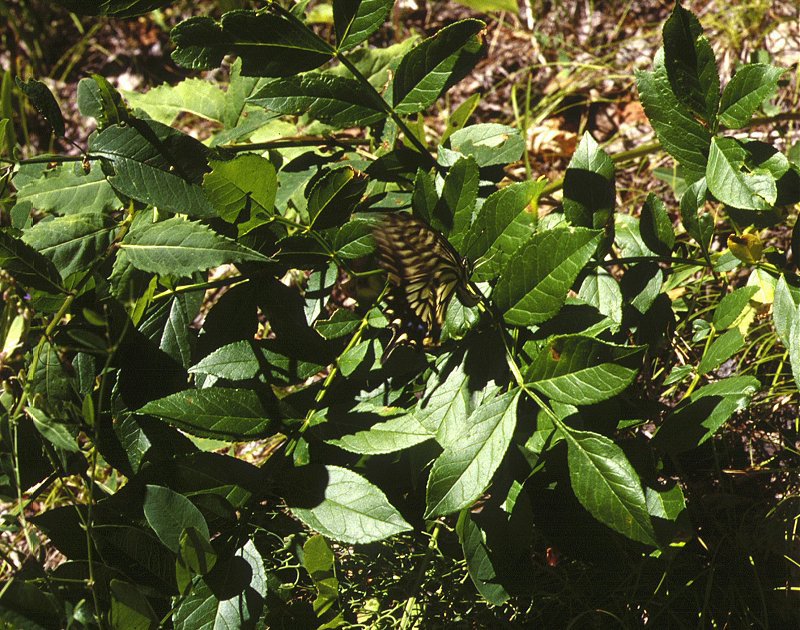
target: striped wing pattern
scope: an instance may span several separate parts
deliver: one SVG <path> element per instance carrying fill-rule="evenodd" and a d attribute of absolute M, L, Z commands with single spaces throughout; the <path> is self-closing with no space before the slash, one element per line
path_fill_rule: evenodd
<path fill-rule="evenodd" d="M 373 233 L 377 246 L 379 265 L 388 272 L 389 290 L 386 297 L 386 312 L 393 335 L 380 360 L 385 362 L 392 350 L 399 344 L 427 347 L 437 344 L 448 302 L 457 289 L 461 300 L 469 305 L 474 305 L 477 300 L 469 291 L 469 269 L 466 261 L 462 261 L 449 243 L 425 223 L 406 214 L 386 214 L 381 223 Z"/>

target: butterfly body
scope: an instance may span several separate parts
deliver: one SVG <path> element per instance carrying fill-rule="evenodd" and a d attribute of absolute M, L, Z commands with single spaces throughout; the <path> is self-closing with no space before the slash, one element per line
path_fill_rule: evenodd
<path fill-rule="evenodd" d="M 417 347 L 429 347 L 437 344 L 448 303 L 454 292 L 465 306 L 474 306 L 480 298 L 470 286 L 471 265 L 468 260 L 460 257 L 447 240 L 425 223 L 406 214 L 386 214 L 373 233 L 377 246 L 379 264 L 388 274 L 389 288 L 386 298 L 387 305 L 386 312 L 394 334 L 382 357 L 383 363 L 397 345 L 405 344 Z"/>

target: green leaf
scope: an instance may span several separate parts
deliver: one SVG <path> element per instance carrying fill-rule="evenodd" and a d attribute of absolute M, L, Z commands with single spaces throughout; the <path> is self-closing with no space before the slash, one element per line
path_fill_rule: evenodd
<path fill-rule="evenodd" d="M 236 54 L 242 59 L 242 75 L 271 77 L 290 76 L 319 67 L 331 59 L 333 52 L 329 45 L 289 12 L 274 4 L 270 4 L 262 12 L 246 11 L 232 11 L 225 14 L 219 23 L 207 17 L 193 17 L 179 24 L 171 31 L 170 36 L 176 45 L 172 55 L 173 60 L 180 65 L 197 70 L 212 69 L 220 66 L 225 54 Z"/>
<path fill-rule="evenodd" d="M 557 313 L 565 301 L 567 293 L 581 270 L 595 251 L 601 236 L 601 231 L 580 228 L 558 228 L 536 234 L 510 258 L 498 282 L 493 295 L 494 301 L 503 314 L 506 322 L 513 325 L 527 326 L 545 321 Z"/>
<path fill-rule="evenodd" d="M 207 524 L 199 509 L 186 497 L 166 487 L 148 484 L 145 488 L 143 503 L 144 514 L 148 523 L 164 545 L 177 554 L 179 552 L 181 535 L 185 529 L 194 528 L 207 542 L 210 534 Z"/>
<path fill-rule="evenodd" d="M 155 630 L 159 624 L 159 620 L 145 595 L 136 585 L 112 578 L 109 585 L 111 596 L 111 609 L 110 613 L 111 627 L 115 630 Z"/>
<path fill-rule="evenodd" d="M 44 117 L 50 126 L 56 136 L 63 137 L 65 134 L 65 125 L 62 113 L 56 100 L 49 88 L 43 83 L 34 79 L 24 82 L 17 76 L 16 84 L 28 98 L 40 115 Z"/>
<path fill-rule="evenodd" d="M 200 218 L 214 217 L 214 212 L 199 185 L 207 168 L 206 159 L 208 149 L 196 140 L 185 134 L 154 121 L 134 121 L 129 125 L 111 125 L 90 138 L 89 149 L 90 153 L 110 160 L 115 174 L 108 179 L 111 186 L 123 194 L 138 201 L 174 212 Z"/>
<path fill-rule="evenodd" d="M 744 344 L 744 340 L 740 331 L 738 328 L 732 328 L 717 338 L 713 342 L 704 355 L 697 369 L 698 374 L 702 375 L 718 367 L 740 350 Z"/>
<path fill-rule="evenodd" d="M 700 245 L 704 255 L 708 256 L 708 249 L 713 235 L 714 225 L 713 218 L 706 212 L 698 216 L 698 211 L 704 207 L 707 195 L 707 189 L 705 177 L 704 177 L 690 185 L 681 198 L 680 204 L 681 220 L 688 234 Z"/>
<path fill-rule="evenodd" d="M 61 285 L 61 278 L 57 268 L 50 259 L 20 239 L 12 237 L 7 231 L 0 229 L 0 268 L 19 282 L 22 286 L 51 293 L 60 293 L 64 290 Z"/>
<path fill-rule="evenodd" d="M 720 201 L 735 208 L 755 210 L 766 210 L 771 208 L 777 200 L 777 187 L 775 179 L 771 174 L 762 172 L 747 172 L 743 170 L 748 151 L 735 139 L 716 137 L 712 140 L 707 167 L 706 178 L 709 191 Z"/>
<path fill-rule="evenodd" d="M 333 15 L 336 37 L 338 44 L 337 49 L 341 51 L 351 48 L 363 42 L 387 20 L 395 0 L 333 0 Z"/>
<path fill-rule="evenodd" d="M 651 545 L 657 545 L 640 480 L 621 448 L 608 438 L 599 434 L 568 429 L 561 424 L 561 432 L 567 441 L 570 479 L 576 498 L 591 515 L 602 523 L 631 539 Z"/>
<path fill-rule="evenodd" d="M 592 273 L 587 274 L 578 292 L 578 298 L 597 309 L 603 315 L 607 316 L 617 325 L 622 323 L 622 312 L 623 298 L 619 283 L 615 277 L 606 270 L 599 268 Z"/>
<path fill-rule="evenodd" d="M 712 321 L 714 327 L 718 330 L 725 330 L 734 324 L 750 300 L 759 289 L 755 286 L 746 286 L 735 290 L 729 294 L 724 296 L 715 309 Z M 776 299 L 777 297 L 777 286 L 776 288 Z"/>
<path fill-rule="evenodd" d="M 327 440 L 327 443 L 337 446 L 347 451 L 364 455 L 377 455 L 401 451 L 436 437 L 416 419 L 413 414 L 407 414 L 402 416 L 374 424 L 367 430 L 344 436 L 338 439 Z"/>
<path fill-rule="evenodd" d="M 694 15 L 676 2 L 673 12 L 663 26 L 663 34 L 666 68 L 674 95 L 711 126 L 715 127 L 720 98 L 720 83 L 713 52 L 709 43 L 703 34 L 702 26 Z"/>
<path fill-rule="evenodd" d="M 268 222 L 272 218 L 277 188 L 277 179 L 275 169 L 269 160 L 255 154 L 244 154 L 228 161 L 209 161 L 212 172 L 205 175 L 203 181 L 203 188 L 208 199 L 218 212 L 219 216 L 228 222 L 237 224 L 240 236 L 261 224 Z"/>
<path fill-rule="evenodd" d="M 59 271 L 63 279 L 74 273 L 87 269 L 106 251 L 110 244 L 116 227 L 101 215 L 94 213 L 81 213 L 56 218 L 50 221 L 42 221 L 26 231 L 23 236 L 24 242 L 50 259 Z"/>
<path fill-rule="evenodd" d="M 518 13 L 518 6 L 514 0 L 456 0 L 458 4 L 460 4 L 482 13 L 487 13 L 491 11 L 499 11 L 508 12 L 514 14 Z"/>
<path fill-rule="evenodd" d="M 488 487 L 509 446 L 517 420 L 516 413 L 520 390 L 513 390 L 488 402 L 484 402 L 468 418 L 469 429 L 449 444 L 445 450 L 434 462 L 428 479 L 426 495 L 426 520 L 453 513 L 473 503 Z"/>
<path fill-rule="evenodd" d="M 538 197 L 546 183 L 543 179 L 512 184 L 493 193 L 486 199 L 468 233 L 464 239 L 463 249 L 466 256 L 476 264 L 472 279 L 477 282 L 490 280 L 497 276 L 505 266 L 510 256 L 520 248 L 534 233 L 537 220 L 537 205 Z"/>
<path fill-rule="evenodd" d="M 29 407 L 25 410 L 31 418 L 35 427 L 41 435 L 51 442 L 55 447 L 71 452 L 81 452 L 76 440 L 76 430 L 71 430 L 63 423 L 55 421 L 42 411 L 34 407 Z"/>
<path fill-rule="evenodd" d="M 675 409 L 658 429 L 652 440 L 652 445 L 672 453 L 679 453 L 695 448 L 707 440 L 737 411 L 745 408 L 761 384 L 756 378 L 748 376 L 735 376 L 701 387 L 692 394 L 688 403 Z"/>
<path fill-rule="evenodd" d="M 593 404 L 608 399 L 624 390 L 634 379 L 640 367 L 644 346 L 622 346 L 579 335 L 570 335 L 551 339 L 533 360 L 525 375 L 525 381 L 542 393 L 555 400 L 574 405 Z"/>
<path fill-rule="evenodd" d="M 318 617 L 327 611 L 336 601 L 338 597 L 338 581 L 335 576 L 334 569 L 334 554 L 325 538 L 319 535 L 314 535 L 303 544 L 303 564 L 310 576 L 317 590 L 317 597 L 313 603 L 313 610 Z"/>
<path fill-rule="evenodd" d="M 216 84 L 197 78 L 188 78 L 174 85 L 164 84 L 151 89 L 145 93 L 125 91 L 123 93 L 131 107 L 145 111 L 150 118 L 166 125 L 171 125 L 180 113 L 187 112 L 197 117 L 216 122 L 222 122 L 224 114 L 226 95 Z"/>
<path fill-rule="evenodd" d="M 789 358 L 795 383 L 800 383 L 800 318 L 796 314 L 789 327 L 786 344 L 789 352 Z"/>
<path fill-rule="evenodd" d="M 776 284 L 774 296 L 773 309 L 772 315 L 774 327 L 779 338 L 785 347 L 789 348 L 790 332 L 794 322 L 800 320 L 798 311 L 800 307 L 800 288 L 798 288 L 796 281 L 789 283 L 786 275 L 781 275 Z"/>
<path fill-rule="evenodd" d="M 158 8 L 167 6 L 172 3 L 168 0 L 57 0 L 57 2 L 65 7 L 70 11 L 82 15 L 111 15 L 119 17 L 131 17 L 143 14 Z"/>
<path fill-rule="evenodd" d="M 64 602 L 58 600 L 55 595 L 40 590 L 29 581 L 24 581 L 20 579 L 8 580 L 3 583 L 3 593 L 0 599 L 0 619 L 6 628 L 16 630 L 52 630 L 56 628 L 63 627 L 62 616 L 64 612 Z"/>
<path fill-rule="evenodd" d="M 686 508 L 685 498 L 682 490 L 680 484 L 676 483 L 672 487 L 662 490 L 658 490 L 648 487 L 645 488 L 645 492 L 648 512 L 651 516 L 675 522 Z"/>
<path fill-rule="evenodd" d="M 664 64 L 664 53 L 662 48 L 657 53 L 654 59 L 652 72 L 640 71 L 635 73 L 637 88 L 643 107 L 661 145 L 684 169 L 684 175 L 688 183 L 693 183 L 705 175 L 707 158 L 712 135 L 704 125 L 697 121 L 692 113 L 674 94 Z"/>
<path fill-rule="evenodd" d="M 205 389 L 183 391 L 146 403 L 137 413 L 154 415 L 193 435 L 228 441 L 246 441 L 271 435 L 273 423 L 257 394 L 253 390 L 213 387 Z"/>
<path fill-rule="evenodd" d="M 39 360 L 36 371 L 29 383 L 32 397 L 38 394 L 43 397 L 39 404 L 46 410 L 55 413 L 60 410 L 60 406 L 65 402 L 72 399 L 72 382 L 63 364 L 57 349 L 50 343 L 45 343 L 39 356 Z"/>
<path fill-rule="evenodd" d="M 368 183 L 367 178 L 349 167 L 331 170 L 315 183 L 308 198 L 308 209 L 311 225 L 318 229 L 323 229 L 343 224 L 360 201 Z"/>
<path fill-rule="evenodd" d="M 143 225 L 130 231 L 122 241 L 121 247 L 135 267 L 144 271 L 166 275 L 190 276 L 193 272 L 204 270 L 224 264 L 247 261 L 268 262 L 269 258 L 225 237 L 221 236 L 202 224 L 174 217 L 157 223 Z"/>
<path fill-rule="evenodd" d="M 343 376 L 348 377 L 354 372 L 363 361 L 371 344 L 369 340 L 362 341 L 340 355 L 337 360 L 337 364 Z"/>
<path fill-rule="evenodd" d="M 345 308 L 340 308 L 333 313 L 329 319 L 325 319 L 317 320 L 312 327 L 326 339 L 332 339 L 337 338 L 351 334 L 359 328 L 361 321 L 361 317 L 353 311 Z"/>
<path fill-rule="evenodd" d="M 257 627 L 263 610 L 264 599 L 267 595 L 267 574 L 264 567 L 264 560 L 256 548 L 252 540 L 248 540 L 241 549 L 237 550 L 233 557 L 218 561 L 213 572 L 204 578 L 195 577 L 185 597 L 181 598 L 172 618 L 175 630 L 183 630 L 244 629 Z"/>
<path fill-rule="evenodd" d="M 295 115 L 307 114 L 310 118 L 338 127 L 363 126 L 372 124 L 386 117 L 384 102 L 361 83 L 353 79 L 321 73 L 308 73 L 300 76 L 275 79 L 264 85 L 247 101 L 282 114 Z"/>
<path fill-rule="evenodd" d="M 735 74 L 723 90 L 721 99 L 719 120 L 721 124 L 732 129 L 737 129 L 746 125 L 762 102 L 772 97 L 777 89 L 778 79 L 785 73 L 785 69 L 765 64 L 745 64 L 737 69 Z"/>
<path fill-rule="evenodd" d="M 333 244 L 339 257 L 350 259 L 359 258 L 371 254 L 376 247 L 371 233 L 380 221 L 379 217 L 373 215 L 362 218 L 353 218 L 338 229 Z"/>
<path fill-rule="evenodd" d="M 241 340 L 218 348 L 189 369 L 189 373 L 209 374 L 230 380 L 244 380 L 254 377 L 261 372 L 267 372 L 272 380 L 286 384 L 290 384 L 305 380 L 322 370 L 327 364 L 316 361 L 317 357 L 304 353 L 302 358 L 297 358 L 290 347 L 285 347 L 272 340 L 268 340 L 258 343 L 247 340 Z"/>
<path fill-rule="evenodd" d="M 614 166 L 610 158 L 599 146 L 590 134 L 586 131 L 568 166 L 564 180 L 564 195 L 563 204 L 565 217 L 574 226 L 599 229 L 605 227 L 612 219 L 615 201 Z"/>
<path fill-rule="evenodd" d="M 445 129 L 440 140 L 440 144 L 444 145 L 452 134 L 465 126 L 468 120 L 479 104 L 481 97 L 481 93 L 475 93 L 470 96 L 461 103 L 452 113 L 448 118 Z"/>
<path fill-rule="evenodd" d="M 445 178 L 440 201 L 434 212 L 435 220 L 433 224 L 435 228 L 441 225 L 450 242 L 457 250 L 461 250 L 461 244 L 472 221 L 473 212 L 477 199 L 479 176 L 478 166 L 470 156 L 461 159 L 451 167 Z"/>
<path fill-rule="evenodd" d="M 470 577 L 481 595 L 492 605 L 499 606 L 506 602 L 511 596 L 500 582 L 497 572 L 492 562 L 492 551 L 485 532 L 480 527 L 468 511 L 463 511 L 459 516 L 457 530 Z"/>
<path fill-rule="evenodd" d="M 482 390 L 476 389 L 465 370 L 464 363 L 450 369 L 432 373 L 426 385 L 425 392 L 413 411 L 414 418 L 430 433 L 434 434 L 440 445 L 445 448 L 459 438 L 468 428 L 467 419 L 479 403 L 483 395 Z"/>
<path fill-rule="evenodd" d="M 18 189 L 17 202 L 29 201 L 33 207 L 41 212 L 59 215 L 85 213 L 99 213 L 110 208 L 119 208 L 121 204 L 98 164 L 86 175 L 82 169 L 61 168 L 53 175 L 29 183 Z"/>
<path fill-rule="evenodd" d="M 130 119 L 129 111 L 118 91 L 113 88 L 106 78 L 93 73 L 90 78 L 81 79 L 78 84 L 77 97 L 79 111 L 86 117 L 91 117 L 97 120 L 99 129 L 103 129 L 109 125 L 121 123 Z"/>
<path fill-rule="evenodd" d="M 473 157 L 480 168 L 494 165 L 505 164 L 519 160 L 525 147 L 524 141 L 518 129 L 495 123 L 483 123 L 465 127 L 451 134 L 447 142 L 448 147 L 440 147 L 438 158 L 439 163 L 445 166 L 452 166 L 462 155 Z"/>
<path fill-rule="evenodd" d="M 363 544 L 379 541 L 413 528 L 388 501 L 384 493 L 377 487 L 356 473 L 346 469 L 330 465 L 323 468 L 327 478 L 318 480 L 324 482 L 323 496 L 320 502 L 310 508 L 293 506 L 291 497 L 287 499 L 294 515 L 310 528 L 331 539 L 351 544 Z"/>
<path fill-rule="evenodd" d="M 484 44 L 482 33 L 486 25 L 479 20 L 467 19 L 449 25 L 441 29 L 433 36 L 424 40 L 404 56 L 397 69 L 393 85 L 393 102 L 395 110 L 402 114 L 411 114 L 421 111 L 431 104 L 448 88 L 456 83 L 470 71 L 479 58 Z"/>
<path fill-rule="evenodd" d="M 664 256 L 669 256 L 675 244 L 675 235 L 672 222 L 667 213 L 663 201 L 652 193 L 648 193 L 647 198 L 642 208 L 639 227 L 641 236 L 647 247 L 657 254 Z"/>
<path fill-rule="evenodd" d="M 181 532 L 179 540 L 179 563 L 194 574 L 206 575 L 215 565 L 218 557 L 210 543 L 207 536 L 205 536 L 193 527 L 191 526 L 186 528 Z M 158 486 L 148 486 L 149 488 Z"/>

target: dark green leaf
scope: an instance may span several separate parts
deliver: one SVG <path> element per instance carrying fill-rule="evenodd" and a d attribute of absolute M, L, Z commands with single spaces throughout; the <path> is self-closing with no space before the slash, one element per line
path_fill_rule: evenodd
<path fill-rule="evenodd" d="M 113 578 L 110 583 L 111 599 L 111 624 L 113 628 L 129 628 L 133 630 L 155 630 L 159 624 L 159 620 L 146 597 L 136 585 Z"/>
<path fill-rule="evenodd" d="M 498 576 L 492 561 L 491 549 L 486 539 L 486 535 L 468 511 L 463 511 L 460 516 L 457 527 L 459 537 L 470 577 L 481 595 L 492 605 L 499 606 L 506 602 L 511 596 L 499 581 Z"/>
<path fill-rule="evenodd" d="M 217 68 L 226 54 L 236 54 L 242 59 L 242 75 L 272 77 L 289 76 L 321 66 L 331 58 L 333 51 L 327 43 L 318 37 L 299 20 L 276 4 L 271 4 L 264 10 L 257 13 L 253 11 L 232 11 L 224 15 L 219 23 L 207 17 L 193 17 L 179 24 L 171 31 L 170 37 L 177 45 L 171 56 L 180 65 L 197 70 Z"/>
<path fill-rule="evenodd" d="M 537 198 L 546 184 L 543 179 L 512 184 L 493 193 L 486 199 L 467 235 L 464 239 L 463 249 L 466 256 L 475 263 L 475 270 L 472 277 L 476 281 L 485 281 L 495 278 L 505 266 L 509 257 L 521 247 L 533 234 L 537 220 Z"/>
<path fill-rule="evenodd" d="M 264 560 L 256 548 L 252 540 L 248 540 L 233 556 L 217 562 L 213 570 L 205 578 L 195 577 L 187 595 L 181 599 L 172 618 L 175 630 L 211 630 L 215 628 L 240 629 L 255 628 L 262 613 L 264 603 L 268 590 L 268 578 L 264 566 Z"/>
<path fill-rule="evenodd" d="M 198 508 L 186 497 L 168 488 L 155 485 L 147 485 L 145 489 L 143 504 L 144 513 L 148 523 L 158 536 L 163 544 L 177 554 L 180 548 L 180 539 L 184 529 L 193 528 L 207 541 L 209 537 L 209 531 L 205 520 Z"/>
<path fill-rule="evenodd" d="M 653 438 L 653 445 L 673 453 L 678 453 L 695 448 L 710 438 L 730 417 L 733 413 L 746 407 L 760 385 L 758 380 L 749 376 L 738 376 L 725 379 L 700 388 L 691 395 L 689 403 L 676 408 L 666 419 Z"/>
<path fill-rule="evenodd" d="M 118 17 L 130 17 L 140 15 L 161 7 L 165 7 L 171 4 L 171 0 L 57 0 L 57 2 L 72 12 L 83 15 L 112 15 Z"/>
<path fill-rule="evenodd" d="M 308 73 L 300 76 L 276 79 L 262 86 L 248 101 L 265 108 L 283 114 L 297 115 L 306 114 L 311 118 L 337 127 L 364 126 L 372 124 L 386 117 L 384 102 L 373 91 L 354 79 L 319 73 Z"/>
<path fill-rule="evenodd" d="M 122 241 L 121 247 L 135 267 L 142 270 L 165 275 L 189 276 L 196 271 L 201 271 L 224 264 L 243 261 L 270 262 L 269 258 L 225 237 L 221 236 L 202 224 L 174 217 L 161 222 L 143 225 L 137 229 L 132 229 Z"/>
<path fill-rule="evenodd" d="M 673 226 L 662 201 L 650 192 L 642 208 L 640 219 L 640 234 L 646 245 L 654 252 L 663 256 L 669 256 L 675 243 L 675 235 Z"/>
<path fill-rule="evenodd" d="M 199 185 L 207 169 L 206 156 L 209 150 L 192 137 L 154 121 L 132 121 L 130 125 L 111 125 L 90 138 L 89 149 L 92 154 L 103 157 L 111 161 L 115 173 L 108 180 L 112 187 L 124 195 L 146 204 L 154 205 L 167 210 L 200 218 L 214 217 L 214 212 Z"/>
<path fill-rule="evenodd" d="M 51 260 L 55 265 L 63 278 L 67 278 L 70 274 L 88 269 L 109 247 L 116 226 L 100 214 L 93 213 L 81 213 L 56 218 L 50 221 L 42 221 L 26 231 L 23 238 L 26 243 Z"/>
<path fill-rule="evenodd" d="M 253 390 L 213 387 L 208 389 L 182 391 L 148 403 L 136 412 L 154 415 L 185 431 L 198 436 L 229 441 L 243 441 L 271 435 L 273 423 L 257 394 Z"/>
<path fill-rule="evenodd" d="M 545 321 L 557 313 L 565 301 L 567 293 L 580 271 L 595 251 L 601 235 L 599 231 L 582 228 L 559 228 L 536 234 L 510 258 L 493 294 L 493 298 L 503 314 L 506 322 L 513 325 L 527 326 Z"/>
<path fill-rule="evenodd" d="M 615 200 L 614 165 L 610 158 L 599 146 L 590 134 L 586 131 L 568 166 L 564 180 L 564 213 L 568 221 L 575 226 L 599 229 L 604 228 L 612 219 Z"/>
<path fill-rule="evenodd" d="M 441 227 L 451 244 L 460 251 L 462 242 L 466 233 L 470 226 L 477 197 L 479 178 L 478 166 L 471 157 L 461 159 L 452 166 L 445 178 L 441 198 L 434 212 L 434 221 L 432 225 L 437 228 Z"/>
<path fill-rule="evenodd" d="M 592 404 L 608 399 L 624 390 L 632 381 L 639 369 L 644 347 L 619 346 L 584 336 L 575 335 L 558 337 L 548 342 L 534 359 L 525 375 L 525 381 L 552 399 L 574 405 Z"/>
<path fill-rule="evenodd" d="M 770 98 L 776 91 L 779 78 L 785 73 L 784 69 L 764 64 L 745 64 L 737 69 L 736 73 L 725 87 L 722 93 L 719 119 L 721 124 L 733 129 L 741 128 L 747 124 L 756 110 L 764 100 Z"/>
<path fill-rule="evenodd" d="M 37 110 L 48 122 L 56 136 L 63 137 L 65 134 L 65 123 L 57 101 L 47 86 L 43 83 L 34 79 L 24 82 L 18 76 L 16 80 L 17 85 L 28 98 Z"/>
<path fill-rule="evenodd" d="M 51 293 L 59 293 L 63 291 L 61 284 L 61 278 L 57 268 L 50 258 L 37 251 L 21 239 L 14 238 L 4 230 L 0 230 L 0 268 L 14 278 L 23 286 Z"/>
<path fill-rule="evenodd" d="M 694 15 L 676 2 L 672 15 L 664 24 L 663 35 L 666 67 L 672 90 L 676 97 L 705 121 L 710 127 L 715 127 L 720 97 L 720 84 L 715 62 L 713 50 L 703 34 L 702 26 Z"/>
<path fill-rule="evenodd" d="M 718 367 L 728 359 L 738 352 L 744 344 L 744 340 L 741 333 L 738 328 L 732 328 L 724 333 L 713 342 L 704 355 L 697 369 L 698 374 L 704 374 Z"/>
<path fill-rule="evenodd" d="M 636 72 L 637 89 L 646 114 L 662 146 L 684 169 L 684 176 L 689 184 L 705 176 L 706 163 L 711 140 L 711 132 L 696 119 L 690 110 L 678 100 L 672 90 L 664 63 L 664 54 L 662 48 L 655 56 L 652 72 L 640 71 Z"/>
<path fill-rule="evenodd" d="M 470 429 L 454 439 L 434 462 L 428 480 L 426 495 L 426 518 L 430 519 L 453 513 L 469 505 L 481 496 L 489 485 L 509 446 L 517 421 L 517 407 L 520 391 L 516 388 L 488 402 L 484 401 L 469 417 L 467 423 Z"/>
<path fill-rule="evenodd" d="M 107 209 L 120 207 L 121 203 L 108 183 L 99 164 L 95 163 L 91 171 L 87 175 L 81 168 L 75 169 L 62 167 L 54 174 L 43 179 L 31 182 L 19 189 L 17 195 L 17 202 L 28 201 L 39 211 L 59 215 L 85 213 L 99 213 Z"/>
<path fill-rule="evenodd" d="M 330 171 L 317 181 L 311 191 L 308 200 L 308 211 L 311 223 L 315 228 L 322 229 L 343 224 L 359 202 L 366 188 L 368 180 L 350 167 Z"/>
<path fill-rule="evenodd" d="M 714 311 L 712 322 L 714 326 L 717 330 L 725 330 L 734 324 L 744 309 L 748 302 L 759 289 L 755 286 L 742 287 L 723 297 Z M 776 288 L 776 303 L 777 301 L 777 286 Z"/>
<path fill-rule="evenodd" d="M 484 23 L 474 19 L 467 19 L 449 25 L 441 29 L 433 36 L 423 41 L 404 56 L 397 69 L 393 85 L 393 100 L 395 111 L 404 114 L 411 114 L 422 110 L 432 103 L 448 88 L 456 83 L 470 71 L 479 58 L 484 45 L 483 38 Z"/>
<path fill-rule="evenodd" d="M 344 50 L 355 46 L 364 41 L 386 21 L 394 4 L 394 0 L 333 0 L 333 17 L 339 51 Z"/>
<path fill-rule="evenodd" d="M 619 446 L 605 436 L 590 432 L 570 430 L 562 430 L 568 446 L 568 460 L 571 484 L 576 497 L 586 510 L 600 522 L 630 538 L 651 545 L 657 544 L 640 479 Z"/>

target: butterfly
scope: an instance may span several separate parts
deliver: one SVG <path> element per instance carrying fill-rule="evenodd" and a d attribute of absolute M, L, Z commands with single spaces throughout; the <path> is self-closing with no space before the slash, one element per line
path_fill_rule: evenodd
<path fill-rule="evenodd" d="M 437 345 L 447 306 L 454 292 L 465 306 L 475 306 L 481 297 L 469 280 L 472 269 L 471 261 L 460 256 L 446 239 L 424 222 L 404 213 L 385 214 L 373 232 L 378 254 L 378 264 L 388 272 L 389 288 L 386 297 L 386 312 L 393 335 L 380 360 L 383 364 L 398 344 L 405 344 L 414 347 L 428 347 Z"/>

